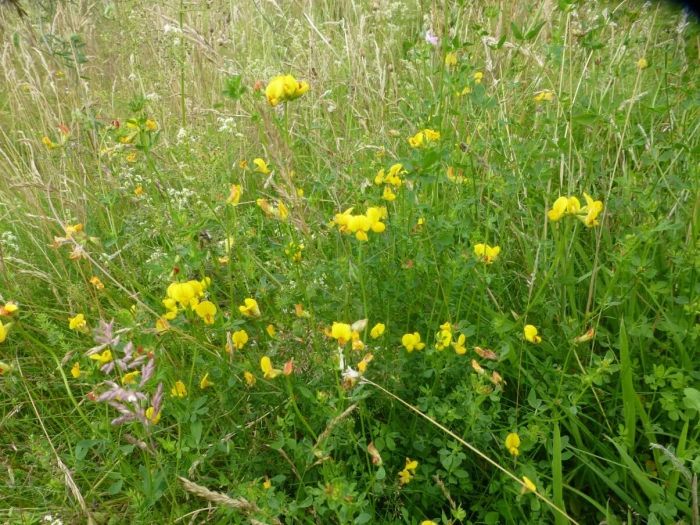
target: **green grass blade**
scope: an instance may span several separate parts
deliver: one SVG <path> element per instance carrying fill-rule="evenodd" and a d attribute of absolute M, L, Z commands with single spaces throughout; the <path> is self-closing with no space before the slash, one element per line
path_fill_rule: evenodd
<path fill-rule="evenodd" d="M 637 402 L 637 395 L 634 388 L 632 365 L 629 350 L 627 334 L 624 321 L 621 317 L 619 338 L 621 370 L 620 375 L 623 398 L 623 408 L 625 425 L 627 432 L 627 445 L 630 452 L 634 452 L 636 439 L 636 416 L 635 409 Z"/>

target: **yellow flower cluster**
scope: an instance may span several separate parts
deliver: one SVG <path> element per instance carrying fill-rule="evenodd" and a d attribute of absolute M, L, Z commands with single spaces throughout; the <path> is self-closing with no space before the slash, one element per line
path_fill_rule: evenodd
<path fill-rule="evenodd" d="M 302 252 L 306 246 L 303 243 L 297 244 L 293 242 L 290 242 L 285 250 L 285 254 L 291 257 L 293 262 L 300 262 L 302 259 Z"/>
<path fill-rule="evenodd" d="M 586 206 L 582 207 L 579 200 L 575 197 L 559 197 L 554 203 L 551 210 L 548 211 L 548 216 L 551 221 L 557 221 L 566 216 L 575 216 L 585 224 L 589 228 L 599 225 L 597 218 L 603 208 L 602 202 L 593 200 L 588 194 L 584 193 L 583 195 L 586 201 Z"/>
<path fill-rule="evenodd" d="M 399 473 L 399 480 L 401 485 L 408 484 L 415 476 L 415 471 L 418 466 L 418 461 L 411 461 L 410 458 L 406 458 L 406 465 L 404 469 Z"/>
<path fill-rule="evenodd" d="M 380 170 L 374 180 L 375 185 L 385 184 L 382 198 L 390 202 L 396 199 L 396 195 L 393 191 L 391 187 L 398 188 L 404 183 L 400 176 L 409 172 L 403 169 L 403 165 L 399 163 L 392 165 L 386 174 L 383 168 Z"/>
<path fill-rule="evenodd" d="M 189 310 L 193 311 L 208 324 L 214 324 L 217 310 L 216 306 L 209 300 L 200 301 L 204 296 L 207 288 L 212 280 L 208 277 L 200 281 L 176 282 L 169 285 L 167 291 L 167 296 L 162 302 L 167 311 L 161 319 L 166 323 L 161 323 L 161 327 L 167 327 L 167 320 L 172 320 L 176 318 L 180 310 Z"/>
<path fill-rule="evenodd" d="M 368 236 L 367 234 L 370 230 L 376 233 L 381 233 L 385 231 L 386 225 L 381 221 L 387 218 L 387 211 L 385 207 L 379 207 L 375 206 L 367 209 L 365 215 L 352 215 L 353 207 L 340 214 L 336 214 L 331 225 L 338 225 L 340 233 L 354 233 L 356 237 L 359 241 L 368 241 Z"/>
<path fill-rule="evenodd" d="M 537 94 L 533 99 L 537 102 L 550 101 L 554 99 L 554 94 L 552 91 L 548 90 L 545 89 Z"/>
<path fill-rule="evenodd" d="M 446 322 L 440 326 L 440 330 L 436 336 L 436 349 L 441 351 L 450 346 L 452 342 L 452 327 L 450 323 Z"/>
<path fill-rule="evenodd" d="M 440 132 L 429 129 L 424 129 L 408 139 L 410 145 L 415 148 L 423 146 L 440 139 Z"/>
<path fill-rule="evenodd" d="M 521 442 L 519 437 L 517 433 L 511 433 L 506 436 L 505 445 L 508 450 L 512 456 L 517 457 L 519 454 L 519 447 Z"/>
<path fill-rule="evenodd" d="M 266 99 L 269 105 L 275 107 L 281 102 L 294 100 L 305 94 L 309 89 L 309 85 L 306 81 L 299 82 L 291 75 L 281 75 L 273 78 L 267 86 L 265 91 Z"/>

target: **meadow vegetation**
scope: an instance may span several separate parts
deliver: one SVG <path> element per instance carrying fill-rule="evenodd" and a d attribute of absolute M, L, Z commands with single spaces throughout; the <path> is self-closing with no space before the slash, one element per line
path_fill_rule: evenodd
<path fill-rule="evenodd" d="M 557 524 L 698 524 L 697 475 L 700 470 L 700 211 L 698 54 L 700 42 L 697 20 L 668 4 L 635 2 L 407 0 L 212 0 L 205 2 L 44 0 L 24 3 L 25 16 L 0 1 L 0 522 L 9 524 L 60 523 Z"/>

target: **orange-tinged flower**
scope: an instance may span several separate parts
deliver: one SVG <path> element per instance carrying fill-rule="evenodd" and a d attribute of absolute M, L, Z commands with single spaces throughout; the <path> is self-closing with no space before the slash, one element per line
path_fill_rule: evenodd
<path fill-rule="evenodd" d="M 590 327 L 586 333 L 580 336 L 575 338 L 574 341 L 576 343 L 581 343 L 589 341 L 593 339 L 595 335 L 595 331 L 593 327 Z"/>
<path fill-rule="evenodd" d="M 286 363 L 285 364 L 283 371 L 284 375 L 287 376 L 291 375 L 293 372 L 293 357 L 292 359 Z"/>
<path fill-rule="evenodd" d="M 488 349 L 483 349 L 475 345 L 474 350 L 479 356 L 490 360 L 494 360 L 498 361 L 500 359 L 499 358 L 492 350 Z"/>
<path fill-rule="evenodd" d="M 248 387 L 251 387 L 255 385 L 257 380 L 256 379 L 254 375 L 250 372 L 248 371 L 244 371 L 244 376 L 246 383 Z"/>
<path fill-rule="evenodd" d="M 104 290 L 105 286 L 97 276 L 92 276 L 89 281 L 97 290 Z"/>
<path fill-rule="evenodd" d="M 372 442 L 370 442 L 367 447 L 367 450 L 372 459 L 372 463 L 376 466 L 381 466 L 383 462 L 380 454 L 378 450 Z"/>
<path fill-rule="evenodd" d="M 242 193 L 242 185 L 231 185 L 230 194 L 227 200 L 229 204 L 235 205 L 239 203 Z"/>
<path fill-rule="evenodd" d="M 9 301 L 9 302 L 4 305 L 5 306 L 0 307 L 0 316 L 10 316 L 18 311 L 18 305 L 13 301 Z"/>
<path fill-rule="evenodd" d="M 475 372 L 479 373 L 480 374 L 484 374 L 485 372 L 484 370 L 479 364 L 476 360 L 472 359 L 471 365 Z"/>
<path fill-rule="evenodd" d="M 169 329 L 170 327 L 168 320 L 163 317 L 157 319 L 155 325 L 155 326 L 157 333 L 161 333 Z"/>

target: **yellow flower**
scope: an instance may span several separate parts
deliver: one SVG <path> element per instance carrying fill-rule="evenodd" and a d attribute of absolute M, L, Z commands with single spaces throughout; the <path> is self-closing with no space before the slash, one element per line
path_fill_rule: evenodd
<path fill-rule="evenodd" d="M 153 132 L 157 131 L 158 127 L 157 123 L 149 119 L 145 121 L 145 125 L 146 127 L 149 131 Z"/>
<path fill-rule="evenodd" d="M 425 520 L 420 524 L 423 525 L 436 525 L 436 523 L 430 520 Z"/>
<path fill-rule="evenodd" d="M 509 433 L 505 441 L 505 446 L 508 450 L 512 456 L 517 457 L 519 454 L 519 447 L 521 442 L 519 437 L 517 433 Z"/>
<path fill-rule="evenodd" d="M 386 225 L 381 221 L 386 218 L 387 214 L 386 208 L 382 207 L 371 207 L 367 209 L 366 216 L 369 221 L 370 227 L 371 230 L 376 233 L 381 233 L 385 231 Z"/>
<path fill-rule="evenodd" d="M 590 228 L 599 225 L 599 223 L 596 219 L 599 214 L 602 210 L 603 206 L 601 201 L 594 201 L 588 194 L 584 193 L 584 198 L 586 199 L 587 205 L 579 211 L 582 213 L 577 217 L 583 221 L 586 226 Z"/>
<path fill-rule="evenodd" d="M 385 175 L 384 168 L 380 169 L 374 180 L 374 184 L 377 185 L 381 185 L 384 181 L 384 173 Z"/>
<path fill-rule="evenodd" d="M 401 186 L 402 182 L 400 175 L 408 173 L 405 169 L 404 171 L 402 164 L 398 163 L 393 165 L 392 165 L 387 174 L 384 178 L 383 182 L 397 187 Z M 382 171 L 379 173 L 383 173 L 383 169 Z M 439 139 L 439 133 L 438 136 Z M 376 178 L 375 181 L 376 184 Z"/>
<path fill-rule="evenodd" d="M 460 334 L 458 338 L 457 342 L 453 343 L 452 344 L 453 347 L 457 355 L 464 355 L 466 352 L 466 348 L 464 345 L 466 340 L 466 336 L 464 334 Z"/>
<path fill-rule="evenodd" d="M 124 375 L 121 380 L 122 385 L 126 385 L 135 384 L 137 381 L 137 377 L 140 373 L 140 371 L 139 370 L 135 370 L 131 372 Z"/>
<path fill-rule="evenodd" d="M 282 221 L 286 221 L 288 217 L 289 213 L 289 212 L 286 206 L 281 202 L 279 202 L 278 205 L 279 216 Z"/>
<path fill-rule="evenodd" d="M 536 327 L 528 324 L 524 326 L 524 335 L 527 340 L 535 344 L 541 343 L 541 338 L 538 334 L 538 331 Z"/>
<path fill-rule="evenodd" d="M 244 376 L 247 386 L 250 387 L 254 386 L 256 382 L 256 378 L 255 377 L 251 372 L 247 371 L 245 373 L 244 371 Z"/>
<path fill-rule="evenodd" d="M 244 170 L 248 168 L 248 163 L 246 159 L 239 161 L 238 166 L 239 164 L 239 168 L 244 169 Z"/>
<path fill-rule="evenodd" d="M 269 337 L 274 338 L 276 334 L 276 330 L 273 324 L 268 324 L 266 328 L 266 331 L 269 336 Z"/>
<path fill-rule="evenodd" d="M 6 339 L 9 328 L 10 327 L 12 323 L 5 325 L 4 326 L 2 322 L 0 322 L 0 343 L 4 342 Z"/>
<path fill-rule="evenodd" d="M 191 283 L 197 281 L 191 281 L 187 283 L 172 283 L 168 286 L 167 293 L 168 297 L 178 302 L 182 307 L 186 308 L 190 306 L 192 299 L 196 297 L 196 291 Z"/>
<path fill-rule="evenodd" d="M 81 375 L 80 365 L 79 362 L 75 362 L 71 370 L 71 373 L 74 378 L 78 379 Z"/>
<path fill-rule="evenodd" d="M 152 407 L 147 408 L 145 412 L 145 415 L 149 422 L 154 425 L 158 424 L 161 418 L 161 414 L 160 410 L 157 414 L 154 415 L 154 407 L 150 406 Z"/>
<path fill-rule="evenodd" d="M 234 345 L 238 350 L 242 349 L 249 339 L 248 335 L 245 330 L 241 330 L 233 333 L 232 337 L 232 341 Z"/>
<path fill-rule="evenodd" d="M 360 350 L 364 350 L 365 346 L 363 342 L 360 338 L 360 335 L 358 331 L 352 331 L 351 335 L 352 345 L 352 349 L 360 351 Z"/>
<path fill-rule="evenodd" d="M 264 480 L 263 486 L 264 490 L 268 490 L 270 489 L 272 485 L 271 480 L 266 477 L 265 482 Z"/>
<path fill-rule="evenodd" d="M 201 378 L 200 383 L 200 389 L 204 389 L 211 386 L 214 386 L 214 383 L 208 379 L 209 373 L 207 373 Z"/>
<path fill-rule="evenodd" d="M 168 320 L 172 320 L 176 318 L 178 311 L 177 304 L 175 300 L 171 298 L 167 298 L 161 301 L 164 306 L 165 306 L 168 311 L 163 317 Z"/>
<path fill-rule="evenodd" d="M 155 325 L 156 331 L 159 333 L 163 332 L 169 329 L 170 325 L 169 326 L 168 320 L 163 317 L 162 317 L 158 319 L 157 318 Z"/>
<path fill-rule="evenodd" d="M 537 491 L 536 485 L 527 477 L 523 475 L 522 479 L 525 485 L 530 491 L 535 492 Z"/>
<path fill-rule="evenodd" d="M 385 325 L 381 323 L 378 323 L 372 328 L 370 332 L 370 336 L 374 339 L 376 339 L 380 337 L 385 331 Z"/>
<path fill-rule="evenodd" d="M 475 83 L 477 84 L 481 83 L 481 81 L 483 77 L 483 73 L 481 72 L 476 72 L 473 76 L 474 80 L 475 78 Z"/>
<path fill-rule="evenodd" d="M 45 136 L 42 138 L 42 142 L 47 148 L 52 149 L 54 149 L 60 147 L 60 146 L 52 141 L 49 137 Z"/>
<path fill-rule="evenodd" d="M 535 102 L 550 101 L 554 98 L 554 93 L 550 91 L 545 89 L 537 94 L 534 98 Z"/>
<path fill-rule="evenodd" d="M 556 221 L 567 215 L 574 215 L 578 214 L 581 208 L 579 200 L 575 197 L 560 197 L 554 202 L 551 210 L 549 210 L 548 215 L 551 221 Z"/>
<path fill-rule="evenodd" d="M 69 329 L 74 330 L 83 330 L 87 324 L 84 315 L 81 313 L 72 318 L 69 318 Z"/>
<path fill-rule="evenodd" d="M 447 53 L 445 57 L 445 65 L 449 67 L 452 67 L 456 65 L 457 61 L 457 57 L 456 53 Z"/>
<path fill-rule="evenodd" d="M 415 471 L 418 466 L 418 462 L 414 460 L 412 461 L 411 462 L 410 458 L 406 458 L 406 469 L 415 473 Z"/>
<path fill-rule="evenodd" d="M 104 285 L 97 276 L 92 276 L 89 281 L 97 290 L 104 290 Z"/>
<path fill-rule="evenodd" d="M 415 350 L 417 351 L 422 350 L 425 346 L 425 344 L 421 342 L 421 338 L 418 332 L 412 334 L 408 333 L 403 336 L 401 341 L 403 345 L 409 353 Z"/>
<path fill-rule="evenodd" d="M 447 347 L 451 345 L 452 339 L 452 331 L 444 329 L 437 333 L 436 349 L 440 351 L 444 350 Z"/>
<path fill-rule="evenodd" d="M 424 137 L 425 139 L 423 132 L 418 132 L 417 134 L 412 137 L 411 136 L 408 140 L 410 145 L 415 148 L 422 146 L 424 143 Z"/>
<path fill-rule="evenodd" d="M 107 349 L 100 353 L 94 354 L 89 356 L 91 359 L 99 362 L 99 364 L 103 365 L 111 361 L 112 361 L 112 355 L 111 350 Z"/>
<path fill-rule="evenodd" d="M 440 132 L 435 131 L 430 129 L 424 129 L 423 131 L 425 138 L 429 141 L 436 141 L 440 139 Z"/>
<path fill-rule="evenodd" d="M 249 317 L 256 318 L 261 316 L 261 314 L 257 301 L 251 298 L 246 298 L 243 305 L 239 306 L 239 310 L 245 317 Z"/>
<path fill-rule="evenodd" d="M 266 175 L 270 173 L 271 173 L 271 171 L 268 167 L 267 163 L 261 158 L 256 158 L 252 161 L 256 166 L 255 170 L 253 171 L 257 171 L 262 173 Z"/>
<path fill-rule="evenodd" d="M 215 305 L 209 301 L 204 301 L 196 305 L 195 311 L 200 318 L 204 319 L 204 322 L 209 325 L 214 324 L 215 320 L 215 315 L 217 310 Z"/>
<path fill-rule="evenodd" d="M 0 375 L 3 375 L 12 371 L 13 367 L 13 366 L 4 362 L 0 361 Z"/>
<path fill-rule="evenodd" d="M 640 69 L 644 69 L 648 67 L 648 63 L 646 59 L 644 58 L 640 58 L 637 63 L 637 67 Z"/>
<path fill-rule="evenodd" d="M 234 205 L 239 203 L 242 193 L 242 189 L 241 185 L 231 185 L 230 192 L 227 202 Z"/>
<path fill-rule="evenodd" d="M 480 260 L 487 264 L 493 263 L 497 258 L 501 250 L 499 246 L 491 247 L 487 244 L 480 243 L 474 246 L 474 252 Z"/>
<path fill-rule="evenodd" d="M 273 368 L 270 358 L 265 355 L 261 360 L 261 369 L 266 379 L 273 379 L 279 375 L 281 371 Z"/>
<path fill-rule="evenodd" d="M 411 474 L 407 469 L 403 469 L 403 470 L 399 472 L 399 481 L 401 485 L 404 485 L 409 483 L 412 478 Z"/>
<path fill-rule="evenodd" d="M 349 324 L 334 322 L 331 328 L 331 337 L 337 340 L 339 345 L 342 346 L 346 344 L 352 337 L 352 332 L 351 328 Z"/>
<path fill-rule="evenodd" d="M 267 85 L 265 93 L 268 104 L 274 107 L 281 102 L 294 100 L 305 94 L 309 89 L 309 85 L 306 81 L 299 82 L 291 75 L 281 75 L 273 78 Z"/>
<path fill-rule="evenodd" d="M 130 163 L 132 163 L 136 162 L 137 156 L 136 152 L 134 151 L 133 151 L 126 155 L 126 161 Z"/>
<path fill-rule="evenodd" d="M 135 188 L 134 193 L 135 195 L 139 196 L 143 194 L 143 187 L 141 186 L 137 186 L 139 187 Z"/>
<path fill-rule="evenodd" d="M 18 311 L 18 307 L 16 303 L 12 301 L 7 302 L 4 306 L 0 307 L 0 316 L 10 316 L 16 312 Z"/>
<path fill-rule="evenodd" d="M 382 198 L 390 202 L 396 199 L 396 194 L 390 189 L 392 188 L 388 185 L 384 187 Z"/>
<path fill-rule="evenodd" d="M 175 384 L 171 391 L 172 396 L 180 398 L 183 398 L 187 396 L 187 390 L 185 384 L 180 380 L 178 380 Z"/>

